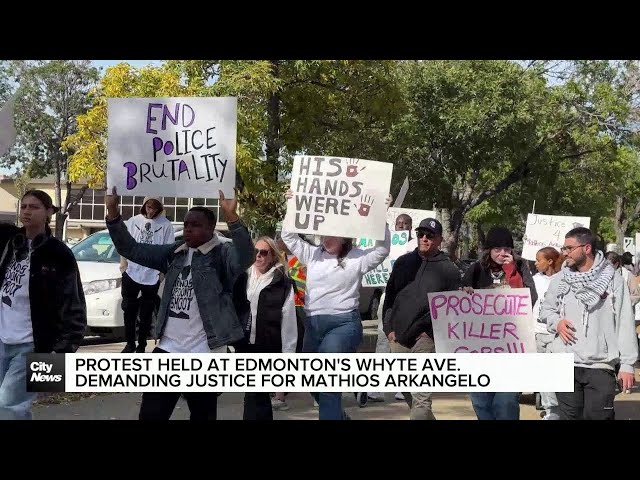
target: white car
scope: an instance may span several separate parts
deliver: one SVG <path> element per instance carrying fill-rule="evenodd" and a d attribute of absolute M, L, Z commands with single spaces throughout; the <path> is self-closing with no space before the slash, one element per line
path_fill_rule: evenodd
<path fill-rule="evenodd" d="M 75 245 L 71 249 L 77 261 L 84 292 L 87 309 L 87 326 L 88 334 L 96 334 L 119 338 L 124 337 L 124 321 L 122 308 L 121 287 L 120 256 L 117 252 L 107 229 L 92 234 Z M 175 235 L 176 241 L 181 241 L 183 236 L 183 230 L 178 230 Z M 223 243 L 233 241 L 218 232 L 220 238 Z M 158 293 L 162 295 L 163 283 Z"/>

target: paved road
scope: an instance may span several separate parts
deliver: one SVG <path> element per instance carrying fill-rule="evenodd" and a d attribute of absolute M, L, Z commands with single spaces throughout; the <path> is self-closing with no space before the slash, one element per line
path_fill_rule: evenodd
<path fill-rule="evenodd" d="M 124 393 L 120 394 L 101 394 L 61 404 L 37 404 L 34 409 L 34 418 L 42 420 L 87 420 L 91 419 L 106 420 L 137 419 L 140 404 L 141 394 L 135 393 Z M 358 408 L 353 394 L 344 394 L 345 408 L 353 420 L 408 420 L 408 408 L 405 402 L 395 400 L 392 394 L 387 394 L 385 403 L 369 403 L 365 408 Z M 433 409 L 437 419 L 447 420 L 476 420 L 468 394 L 458 393 L 434 393 Z M 305 393 L 293 393 L 288 396 L 289 411 L 274 411 L 274 419 L 279 420 L 317 420 L 318 411 L 309 395 Z M 616 399 L 616 415 L 619 420 L 635 419 L 640 421 L 640 389 L 636 386 L 630 394 L 619 394 Z M 239 393 L 229 393 L 219 396 L 219 419 L 230 420 L 242 420 L 243 395 Z M 539 412 L 534 408 L 532 395 L 524 395 L 521 407 L 521 419 L 526 420 L 540 420 Z M 125 346 L 122 342 L 82 346 L 80 351 L 119 352 Z M 182 399 L 178 404 L 172 419 L 188 419 L 188 408 Z M 640 370 L 636 370 L 636 379 L 640 384 Z M 148 345 L 147 351 L 152 351 L 154 344 Z"/>

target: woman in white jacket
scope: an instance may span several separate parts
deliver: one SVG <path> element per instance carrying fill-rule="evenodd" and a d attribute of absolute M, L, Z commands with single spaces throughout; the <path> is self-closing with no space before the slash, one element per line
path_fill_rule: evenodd
<path fill-rule="evenodd" d="M 246 327 L 247 335 L 246 341 L 235 347 L 240 352 L 279 353 L 295 353 L 297 344 L 298 331 L 294 300 L 294 285 L 288 274 L 288 270 L 283 256 L 272 239 L 268 237 L 262 237 L 255 243 L 255 263 L 247 270 L 247 298 L 250 304 L 251 315 L 249 323 Z M 245 393 L 243 420 L 273 420 L 272 406 L 269 392 Z"/>
<path fill-rule="evenodd" d="M 388 256 L 390 248 L 390 232 L 385 223 L 385 240 L 376 242 L 374 247 L 366 250 L 353 248 L 353 240 L 348 238 L 325 236 L 321 246 L 314 246 L 304 241 L 295 233 L 283 231 L 281 237 L 289 249 L 307 268 L 307 288 L 305 300 L 305 330 L 303 346 L 303 353 L 355 353 L 363 338 L 363 332 L 359 309 L 359 293 L 363 275 L 376 268 Z M 319 405 L 319 420 L 339 420 L 348 419 L 342 407 L 342 393 L 314 393 L 313 395 Z M 287 199 L 293 198 L 293 193 L 290 189 L 286 194 Z M 391 201 L 390 195 L 386 200 L 387 208 Z"/>
<path fill-rule="evenodd" d="M 555 335 L 548 332 L 546 323 L 540 322 L 540 311 L 544 298 L 553 276 L 557 274 L 561 269 L 563 263 L 563 259 L 559 252 L 554 247 L 546 247 L 541 249 L 537 252 L 535 265 L 538 272 L 533 277 L 538 297 L 533 309 L 535 325 L 534 329 L 538 354 L 550 352 L 551 344 L 555 337 Z M 541 402 L 545 412 L 544 420 L 559 420 L 558 408 L 558 404 L 556 396 L 554 392 L 540 392 Z"/>

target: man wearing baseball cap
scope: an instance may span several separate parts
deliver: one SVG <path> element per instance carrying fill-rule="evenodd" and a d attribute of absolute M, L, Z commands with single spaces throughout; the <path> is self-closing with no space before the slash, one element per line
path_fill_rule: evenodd
<path fill-rule="evenodd" d="M 428 218 L 421 221 L 416 230 L 418 247 L 413 251 L 399 257 L 394 264 L 385 292 L 386 296 L 383 307 L 383 324 L 393 353 L 435 353 L 435 344 L 433 338 L 433 331 L 428 300 L 428 293 L 434 292 L 459 290 L 462 275 L 445 252 L 440 251 L 443 230 L 440 222 L 433 218 Z M 432 410 L 432 394 L 428 392 L 412 393 L 405 393 L 405 398 L 411 409 L 410 420 L 436 420 Z"/>

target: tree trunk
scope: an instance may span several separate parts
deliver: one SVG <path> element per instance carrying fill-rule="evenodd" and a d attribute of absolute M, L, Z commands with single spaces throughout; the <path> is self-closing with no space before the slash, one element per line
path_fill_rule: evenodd
<path fill-rule="evenodd" d="M 629 224 L 629 218 L 625 215 L 626 199 L 620 194 L 616 196 L 616 206 L 614 218 L 614 227 L 616 235 L 616 241 L 620 253 L 624 252 L 624 237 Z"/>
<path fill-rule="evenodd" d="M 443 226 L 443 234 L 444 238 L 443 243 L 443 250 L 447 252 L 452 259 L 458 259 L 458 247 L 460 239 L 460 231 L 462 226 L 463 216 L 463 212 L 461 208 L 457 208 L 452 210 L 448 209 L 441 209 L 441 222 Z"/>
<path fill-rule="evenodd" d="M 60 162 L 58 158 L 54 158 L 54 163 L 55 185 L 55 203 L 60 209 L 56 215 L 55 231 L 54 234 L 56 238 L 62 240 L 64 228 L 64 223 L 66 219 L 66 215 L 63 210 L 61 205 L 62 201 L 61 182 L 61 173 Z"/>
<path fill-rule="evenodd" d="M 267 129 L 265 141 L 265 147 L 266 161 L 270 172 L 272 176 L 271 180 L 276 184 L 278 180 L 279 165 L 282 143 L 280 135 L 281 123 L 281 104 L 280 91 L 275 91 L 269 97 L 267 105 Z M 279 71 L 280 61 L 276 60 L 271 60 L 272 70 L 272 74 L 275 78 L 279 78 Z M 275 233 L 275 226 L 273 224 L 265 234 L 273 237 Z"/>

